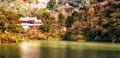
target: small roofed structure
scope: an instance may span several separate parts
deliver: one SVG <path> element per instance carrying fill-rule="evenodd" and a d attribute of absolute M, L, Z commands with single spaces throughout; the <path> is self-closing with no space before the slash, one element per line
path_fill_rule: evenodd
<path fill-rule="evenodd" d="M 27 30 L 29 28 L 34 28 L 39 26 L 42 25 L 42 21 L 37 19 L 36 17 L 21 17 L 20 20 L 21 26 L 25 29 L 23 30 Z"/>

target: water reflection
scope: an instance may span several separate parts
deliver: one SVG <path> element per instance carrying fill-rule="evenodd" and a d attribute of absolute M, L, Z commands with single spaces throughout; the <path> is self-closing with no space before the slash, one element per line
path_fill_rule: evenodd
<path fill-rule="evenodd" d="M 28 50 L 28 43 L 24 42 L 22 42 L 20 48 L 26 51 Z"/>
<path fill-rule="evenodd" d="M 20 58 L 20 51 L 19 48 L 20 50 L 19 46 L 16 46 L 16 44 L 1 44 L 0 47 L 0 58 Z"/>
<path fill-rule="evenodd" d="M 41 52 L 40 54 L 41 49 L 39 48 L 37 48 L 39 47 L 35 45 L 37 44 L 27 42 L 23 42 L 23 44 L 22 42 L 20 46 L 21 58 L 41 58 L 40 55 L 41 57 Z"/>
<path fill-rule="evenodd" d="M 71 42 L 55 41 L 27 41 L 29 42 L 24 42 L 17 44 L 10 44 L 0 45 L 0 58 L 120 58 L 120 45 L 118 44 L 113 44 L 97 43 L 87 43 Z"/>
<path fill-rule="evenodd" d="M 101 44 L 96 43 L 98 44 L 94 43 L 79 43 L 67 42 L 69 43 L 64 42 L 44 41 L 33 42 L 35 41 L 31 42 L 23 42 L 20 47 L 21 54 L 21 58 L 115 58 L 113 57 L 119 58 L 120 56 L 119 57 L 120 51 L 120 49 L 117 48 L 120 48 L 120 46 L 115 45 L 111 44 L 103 44 L 99 43 Z"/>
<path fill-rule="evenodd" d="M 60 45 L 56 43 L 56 44 L 52 42 L 36 42 L 32 41 L 34 42 L 24 42 L 20 44 L 20 48 L 21 58 L 66 58 L 65 54 L 66 56 L 66 52 L 65 48 L 58 48 L 59 46 Z M 54 45 L 53 46 L 53 44 L 54 44 Z"/>

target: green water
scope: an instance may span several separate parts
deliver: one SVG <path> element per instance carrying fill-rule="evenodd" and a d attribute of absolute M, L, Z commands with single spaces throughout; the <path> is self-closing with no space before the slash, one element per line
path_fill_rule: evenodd
<path fill-rule="evenodd" d="M 0 58 L 120 58 L 120 44 L 114 43 L 101 43 L 85 42 L 84 43 L 78 42 L 74 42 L 58 41 L 28 41 L 20 43 L 4 44 L 0 44 Z"/>

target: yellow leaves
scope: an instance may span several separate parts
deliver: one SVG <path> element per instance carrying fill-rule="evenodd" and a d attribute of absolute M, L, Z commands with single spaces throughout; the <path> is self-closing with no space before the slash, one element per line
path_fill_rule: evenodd
<path fill-rule="evenodd" d="M 84 35 L 77 35 L 76 38 L 78 38 L 80 40 L 86 39 L 84 37 Z"/>
<path fill-rule="evenodd" d="M 113 22 L 116 22 L 117 20 L 118 19 L 111 18 L 112 23 Z"/>
<path fill-rule="evenodd" d="M 97 25 L 95 29 L 98 30 L 102 30 L 102 27 Z"/>
<path fill-rule="evenodd" d="M 108 23 L 107 19 L 103 18 L 105 19 L 101 19 L 102 25 L 104 25 Z"/>
<path fill-rule="evenodd" d="M 0 39 L 4 39 L 4 38 L 6 35 L 2 33 L 1 35 L 0 33 Z"/>
<path fill-rule="evenodd" d="M 102 34 L 105 34 L 109 32 L 107 29 L 103 29 L 102 32 Z"/>
<path fill-rule="evenodd" d="M 19 17 L 21 16 L 18 16 L 18 13 L 13 11 L 13 10 L 6 9 L 2 9 L 1 11 L 0 9 L 1 14 L 0 15 L 0 26 L 4 26 L 6 28 L 0 30 L 6 30 L 8 31 L 8 28 L 10 32 L 13 31 L 13 32 L 17 30 L 15 29 L 19 26 L 16 25 L 19 23 Z M 21 28 L 20 26 L 19 28 Z M 5 31 L 3 31 L 3 32 L 4 32 Z"/>
<path fill-rule="evenodd" d="M 0 20 L 5 20 L 6 19 L 5 15 L 1 14 L 0 16 Z"/>
<path fill-rule="evenodd" d="M 90 13 L 94 13 L 95 11 L 96 10 L 92 7 L 88 9 L 89 14 Z"/>
<path fill-rule="evenodd" d="M 71 40 L 76 41 L 80 40 L 78 41 L 82 40 L 85 40 L 85 36 L 81 34 L 72 34 L 71 37 L 72 39 Z"/>

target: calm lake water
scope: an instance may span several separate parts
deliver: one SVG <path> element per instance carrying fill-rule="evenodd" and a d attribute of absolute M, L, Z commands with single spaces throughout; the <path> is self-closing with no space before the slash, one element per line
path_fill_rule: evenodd
<path fill-rule="evenodd" d="M 112 43 L 102 43 L 86 42 L 74 42 L 58 41 L 28 41 L 20 43 L 4 44 L 0 44 L 0 58 L 120 58 L 120 44 Z"/>

